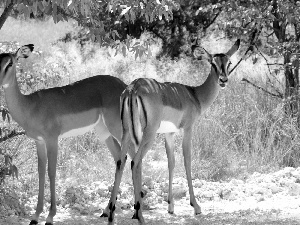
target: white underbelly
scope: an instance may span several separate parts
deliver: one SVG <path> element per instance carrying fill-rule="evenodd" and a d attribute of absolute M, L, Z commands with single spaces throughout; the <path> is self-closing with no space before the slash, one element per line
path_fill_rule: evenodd
<path fill-rule="evenodd" d="M 159 128 L 156 133 L 170 133 L 179 132 L 179 130 L 175 125 L 175 124 L 169 121 L 162 121 Z"/>
<path fill-rule="evenodd" d="M 102 116 L 99 116 L 98 120 L 95 123 L 88 125 L 87 126 L 74 129 L 73 129 L 61 134 L 59 137 L 62 138 L 70 137 L 75 136 L 81 135 L 86 134 L 84 133 L 91 131 L 99 122 L 103 122 L 99 120 L 102 120 Z"/>

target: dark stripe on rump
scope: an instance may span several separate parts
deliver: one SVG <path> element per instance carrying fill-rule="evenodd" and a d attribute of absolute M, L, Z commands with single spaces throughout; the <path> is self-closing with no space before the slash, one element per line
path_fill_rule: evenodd
<path fill-rule="evenodd" d="M 130 109 L 131 115 L 132 131 L 133 138 L 134 140 L 136 145 L 138 145 L 138 141 L 135 131 L 136 127 L 135 129 L 134 121 L 135 117 L 134 119 L 134 112 L 133 105 L 134 107 L 133 103 L 134 105 L 133 100 L 133 96 L 131 95 L 130 99 L 129 97 L 130 103 Z"/>
<path fill-rule="evenodd" d="M 121 112 L 120 113 L 122 124 L 125 124 L 123 123 L 124 117 L 123 112 L 124 114 L 124 109 L 125 101 L 127 97 L 124 97 L 122 103 Z"/>
<path fill-rule="evenodd" d="M 144 103 L 141 97 L 139 95 L 138 97 L 141 103 L 143 112 L 145 119 L 145 128 L 147 125 L 147 114 Z"/>

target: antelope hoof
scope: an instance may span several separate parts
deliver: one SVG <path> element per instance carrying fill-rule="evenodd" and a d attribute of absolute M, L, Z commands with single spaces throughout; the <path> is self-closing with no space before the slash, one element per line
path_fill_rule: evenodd
<path fill-rule="evenodd" d="M 52 225 L 54 224 L 50 222 L 46 222 L 45 225 Z"/>
<path fill-rule="evenodd" d="M 169 214 L 174 214 L 174 211 L 168 211 Z"/>
<path fill-rule="evenodd" d="M 108 214 L 106 213 L 104 211 L 100 217 L 108 217 Z"/>
<path fill-rule="evenodd" d="M 39 223 L 35 220 L 31 220 L 29 225 L 35 225 Z"/>
<path fill-rule="evenodd" d="M 134 216 L 133 214 L 132 219 L 138 219 L 138 217 L 136 213 L 134 213 Z"/>

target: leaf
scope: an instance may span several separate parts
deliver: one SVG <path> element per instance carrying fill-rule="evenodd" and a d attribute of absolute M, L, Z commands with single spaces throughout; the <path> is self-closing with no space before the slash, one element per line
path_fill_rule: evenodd
<path fill-rule="evenodd" d="M 44 11 L 45 13 L 49 15 L 52 14 L 52 5 L 50 4 L 48 4 Z"/>
<path fill-rule="evenodd" d="M 141 59 L 144 53 L 145 53 L 145 49 L 143 48 L 141 49 L 139 49 L 139 56 Z"/>
<path fill-rule="evenodd" d="M 118 36 L 116 37 L 120 38 L 120 36 L 118 32 L 116 31 L 118 30 L 113 30 L 113 32 Z"/>
<path fill-rule="evenodd" d="M 130 19 L 128 14 L 126 14 L 124 15 L 127 21 L 129 22 Z"/>
<path fill-rule="evenodd" d="M 139 49 L 137 47 L 135 50 L 135 60 L 136 60 L 139 54 Z"/>
<path fill-rule="evenodd" d="M 126 56 L 126 46 L 123 46 L 122 49 L 122 53 L 125 58 Z"/>
<path fill-rule="evenodd" d="M 4 156 L 5 160 L 5 165 L 7 166 L 11 164 L 11 157 L 8 155 L 6 155 Z"/>
<path fill-rule="evenodd" d="M 18 169 L 15 165 L 11 165 L 11 169 L 10 167 L 11 171 L 11 174 L 14 179 L 15 176 L 18 180 Z"/>
<path fill-rule="evenodd" d="M 53 19 L 55 23 L 60 22 L 58 21 L 57 12 L 57 4 L 55 3 L 53 3 L 53 7 L 52 10 L 53 8 L 52 13 Z"/>
<path fill-rule="evenodd" d="M 149 58 L 152 57 L 152 53 L 150 48 L 149 47 L 148 45 L 148 54 L 147 54 Z"/>
<path fill-rule="evenodd" d="M 114 56 L 116 56 L 118 54 L 119 50 L 120 49 L 116 48 L 116 51 Z"/>
<path fill-rule="evenodd" d="M 5 121 L 6 115 L 6 111 L 4 109 L 2 112 L 2 120 Z"/>
<path fill-rule="evenodd" d="M 38 8 L 38 3 L 36 0 L 34 3 L 33 1 L 32 10 L 33 13 L 36 17 Z"/>
<path fill-rule="evenodd" d="M 44 11 L 44 7 L 42 3 L 43 2 L 38 2 L 37 5 L 39 9 L 43 12 Z"/>
<path fill-rule="evenodd" d="M 131 20 L 132 23 L 134 23 L 136 19 L 136 16 L 134 11 L 132 10 L 130 10 Z"/>

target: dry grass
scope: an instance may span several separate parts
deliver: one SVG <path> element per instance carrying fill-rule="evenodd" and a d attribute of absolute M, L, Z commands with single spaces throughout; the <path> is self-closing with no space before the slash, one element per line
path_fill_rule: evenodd
<path fill-rule="evenodd" d="M 264 84 L 264 74 L 268 73 L 265 63 L 261 58 L 254 66 L 249 59 L 241 64 L 230 78 L 228 88 L 222 91 L 216 101 L 196 124 L 193 139 L 193 176 L 211 180 L 218 180 L 236 177 L 240 178 L 255 171 L 270 171 L 286 165 L 298 165 L 296 149 L 299 142 L 298 131 L 293 120 L 284 116 L 282 102 L 240 81 L 245 76 Z M 119 54 L 115 55 L 114 50 L 109 48 L 100 48 L 95 44 L 89 44 L 82 50 L 76 42 L 52 44 L 67 31 L 72 28 L 72 24 L 68 23 L 55 24 L 51 21 L 42 22 L 20 21 L 9 19 L 1 31 L 0 41 L 15 40 L 21 43 L 34 43 L 43 53 L 39 56 L 35 56 L 27 63 L 22 63 L 26 76 L 22 73 L 20 80 L 25 81 L 28 76 L 32 78 L 32 83 L 22 82 L 22 89 L 27 93 L 42 88 L 67 84 L 97 74 L 109 74 L 119 77 L 127 83 L 138 77 L 151 77 L 161 81 L 172 81 L 192 85 L 200 85 L 205 79 L 209 71 L 209 65 L 204 62 L 195 62 L 188 58 L 172 61 L 168 59 L 156 60 L 154 56 L 149 58 L 134 59 L 134 55 L 130 53 L 127 58 Z M 58 165 L 58 178 L 66 182 L 83 183 L 99 180 L 113 181 L 115 168 L 114 162 L 105 145 L 97 140 L 92 132 L 80 137 L 60 140 L 60 147 Z M 160 135 L 144 160 L 144 174 L 157 179 L 168 177 L 167 161 L 163 136 Z M 29 185 L 36 187 L 31 179 L 37 179 L 37 164 L 33 142 L 23 141 L 27 145 L 21 145 L 19 149 L 20 153 L 16 159 L 23 177 L 27 179 Z M 211 53 L 225 52 L 233 43 L 227 40 L 218 40 L 214 35 L 203 40 L 202 45 Z M 176 137 L 176 163 L 175 176 L 184 176 L 184 172 L 181 145 L 181 136 Z M 131 182 L 131 175 L 128 162 L 124 175 L 124 181 Z M 154 54 L 158 52 L 159 44 L 152 46 Z M 236 54 L 232 60 L 234 65 L 238 60 L 240 55 Z M 158 167 L 152 165 L 163 165 Z"/>

